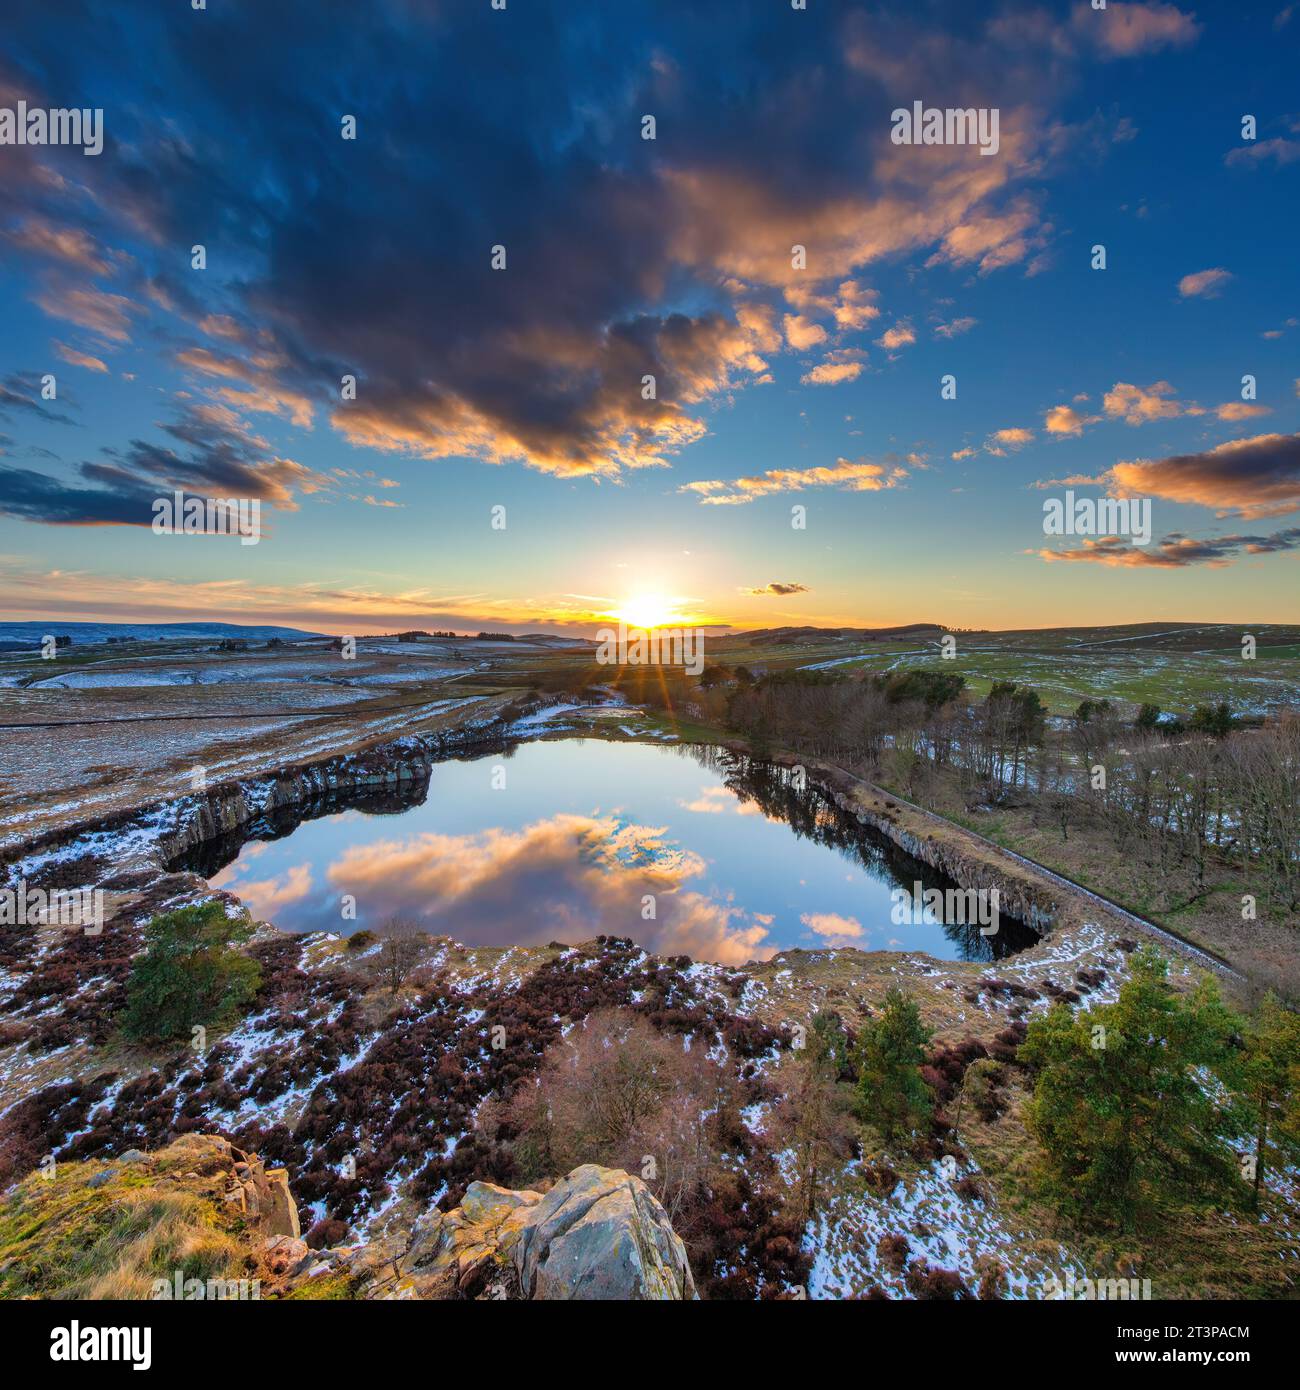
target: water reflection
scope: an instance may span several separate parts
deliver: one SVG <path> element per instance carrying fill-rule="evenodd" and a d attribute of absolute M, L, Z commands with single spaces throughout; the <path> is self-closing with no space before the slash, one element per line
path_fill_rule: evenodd
<path fill-rule="evenodd" d="M 786 771 L 708 750 L 564 739 L 523 745 L 512 755 L 436 764 L 426 789 L 320 803 L 251 827 L 251 839 L 211 844 L 185 862 L 244 899 L 255 914 L 287 929 L 351 931 L 401 916 L 471 944 L 506 946 L 582 941 L 602 932 L 631 936 L 655 952 L 737 964 L 795 946 L 920 950 L 946 958 L 996 959 L 1035 941 L 1033 933 L 1004 917 L 995 936 L 983 938 L 976 927 L 930 920 L 898 927 L 891 920 L 891 889 L 953 885 L 866 831 L 813 788 L 799 789 Z M 355 902 L 355 919 L 342 913 L 347 901 Z"/>

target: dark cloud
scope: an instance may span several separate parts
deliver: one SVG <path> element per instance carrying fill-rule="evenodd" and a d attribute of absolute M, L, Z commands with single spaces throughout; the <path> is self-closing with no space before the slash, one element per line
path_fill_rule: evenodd
<path fill-rule="evenodd" d="M 1107 566 L 1139 568 L 1151 567 L 1173 569 L 1203 564 L 1213 568 L 1224 567 L 1243 555 L 1269 554 L 1300 549 L 1300 528 L 1291 528 L 1269 535 L 1232 535 L 1216 538 L 1197 539 L 1173 532 L 1154 546 L 1139 547 L 1115 536 L 1083 540 L 1078 548 L 1067 550 L 1041 550 L 1037 552 L 1044 560 L 1103 564 Z"/>
<path fill-rule="evenodd" d="M 837 336 L 866 327 L 869 289 L 851 278 L 873 262 L 912 251 L 983 273 L 1029 261 L 1046 238 L 1035 200 L 1020 184 L 1045 172 L 1044 123 L 1067 59 L 1047 31 L 1009 50 L 995 23 L 960 5 L 931 5 L 882 27 L 863 9 L 831 10 L 813 22 L 767 0 L 735 0 L 724 23 L 695 4 L 634 0 L 584 10 L 538 2 L 491 14 L 485 7 L 382 0 L 350 12 L 345 32 L 312 0 L 213 8 L 183 22 L 80 0 L 77 45 L 38 7 L 23 8 L 6 30 L 14 80 L 40 89 L 77 91 L 107 112 L 105 154 L 77 166 L 78 198 L 38 177 L 27 154 L 0 164 L 29 255 L 107 283 L 62 280 L 40 292 L 45 310 L 117 344 L 134 335 L 144 306 L 182 315 L 200 336 L 179 348 L 180 362 L 231 408 L 282 413 L 301 425 L 320 411 L 353 443 L 422 456 L 517 460 L 558 475 L 607 474 L 663 462 L 706 431 L 702 405 L 766 374 L 770 355 L 788 347 L 774 325 L 795 302 L 835 301 L 821 317 Z M 888 140 L 890 110 L 913 97 L 921 75 L 955 103 L 1002 106 L 1000 157 L 949 147 L 899 149 Z M 208 271 L 188 270 L 194 242 L 208 247 Z M 338 379 L 358 378 L 358 400 L 340 404 Z M 791 270 L 793 243 L 808 245 L 810 270 Z M 339 138 L 343 115 L 356 116 L 357 141 Z M 657 117 L 657 140 L 639 138 L 645 113 Z M 493 246 L 505 246 L 507 269 L 491 269 Z"/>
<path fill-rule="evenodd" d="M 1225 515 L 1237 515 L 1247 519 L 1279 515 L 1300 509 L 1300 435 L 1266 434 L 1228 441 L 1202 453 L 1120 462 L 1104 477 L 1109 489 L 1116 495 L 1159 497 L 1166 500 L 1203 506 Z"/>
<path fill-rule="evenodd" d="M 772 595 L 777 596 L 787 596 L 800 593 L 811 592 L 806 585 L 795 582 L 772 582 L 762 587 L 743 589 L 743 593 L 754 596 Z"/>
<path fill-rule="evenodd" d="M 58 410 L 52 409 L 48 403 L 41 399 L 39 378 L 36 374 L 24 373 L 10 376 L 0 383 L 0 418 L 13 419 L 16 414 L 35 416 L 46 422 L 73 425 L 78 424 L 74 419 Z"/>
<path fill-rule="evenodd" d="M 26 469 L 0 468 L 0 514 L 53 525 L 151 525 L 153 500 L 179 489 L 194 497 L 256 499 L 280 510 L 296 510 L 295 493 L 312 493 L 329 485 L 325 477 L 292 460 L 278 456 L 263 439 L 247 430 L 237 416 L 220 406 L 186 405 L 177 418 L 160 426 L 180 449 L 133 439 L 125 450 L 103 449 L 104 461 L 83 462 L 74 469 L 80 481 L 70 483 Z"/>

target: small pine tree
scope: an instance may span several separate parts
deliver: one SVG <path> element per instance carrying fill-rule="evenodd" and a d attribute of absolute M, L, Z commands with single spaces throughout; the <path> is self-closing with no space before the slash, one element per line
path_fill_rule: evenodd
<path fill-rule="evenodd" d="M 922 1022 L 915 1000 L 895 985 L 888 989 L 880 1014 L 863 1024 L 857 1052 L 859 1117 L 877 1129 L 887 1145 L 900 1136 L 909 1136 L 928 1121 L 933 1109 L 933 1093 L 919 1073 L 931 1034 Z"/>
<path fill-rule="evenodd" d="M 1266 1166 L 1284 1167 L 1300 1158 L 1300 1017 L 1284 1008 L 1272 993 L 1267 995 L 1247 1028 L 1246 1045 L 1235 1083 L 1245 1112 L 1245 1127 L 1252 1136 L 1253 1172 L 1247 1171 L 1253 1185 L 1251 1207 L 1258 1212 Z"/>
<path fill-rule="evenodd" d="M 1149 732 L 1153 732 L 1159 727 L 1162 713 L 1160 707 L 1154 704 L 1143 703 L 1140 708 L 1134 724 L 1137 729 Z"/>
<path fill-rule="evenodd" d="M 212 1026 L 224 1023 L 242 1011 L 255 995 L 262 975 L 257 963 L 231 946 L 247 941 L 253 932 L 249 922 L 228 919 L 222 902 L 214 900 L 156 915 L 145 927 L 145 950 L 134 959 L 127 987 L 127 1004 L 122 1023 L 125 1036 L 138 1041 L 166 1041 L 188 1037 L 196 1025 Z"/>
<path fill-rule="evenodd" d="M 1115 1002 L 1075 1016 L 1063 1002 L 1030 1024 L 1018 1060 L 1037 1069 L 1034 1094 L 1026 1109 L 1026 1123 L 1043 1148 L 1040 1175 L 1045 1195 L 1078 1219 L 1129 1229 L 1168 1207 L 1231 1201 L 1243 1195 L 1236 1156 L 1227 1141 L 1240 1132 L 1240 1121 L 1213 1077 L 1230 1075 L 1234 1065 L 1234 1040 L 1243 1022 L 1221 1002 L 1214 981 L 1206 979 L 1185 999 L 1169 986 L 1167 962 L 1148 948 L 1131 957 L 1132 972 Z"/>

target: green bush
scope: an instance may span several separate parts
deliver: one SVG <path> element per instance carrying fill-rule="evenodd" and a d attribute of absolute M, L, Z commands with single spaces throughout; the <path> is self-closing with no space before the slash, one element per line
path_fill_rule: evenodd
<path fill-rule="evenodd" d="M 236 1018 L 255 996 L 262 975 L 257 963 L 231 946 L 248 941 L 253 931 L 248 922 L 228 919 L 223 902 L 215 900 L 156 915 L 145 927 L 145 950 L 134 959 L 127 987 L 127 1004 L 121 1025 L 126 1036 L 136 1041 L 167 1041 L 189 1037 L 195 1025 L 216 1026 Z"/>
<path fill-rule="evenodd" d="M 888 989 L 881 1013 L 864 1024 L 860 1035 L 857 1058 L 859 1115 L 876 1128 L 887 1145 L 900 1136 L 912 1136 L 928 1122 L 933 1110 L 933 1092 L 920 1073 L 925 1048 L 932 1035 L 922 1022 L 916 1002 L 896 985 Z"/>

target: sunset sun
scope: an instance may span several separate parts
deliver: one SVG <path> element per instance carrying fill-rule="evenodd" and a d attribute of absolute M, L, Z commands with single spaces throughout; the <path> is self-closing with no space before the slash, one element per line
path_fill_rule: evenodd
<path fill-rule="evenodd" d="M 618 609 L 614 610 L 613 616 L 630 628 L 649 629 L 674 625 L 678 620 L 677 610 L 671 601 L 658 594 L 644 594 L 629 599 Z"/>

